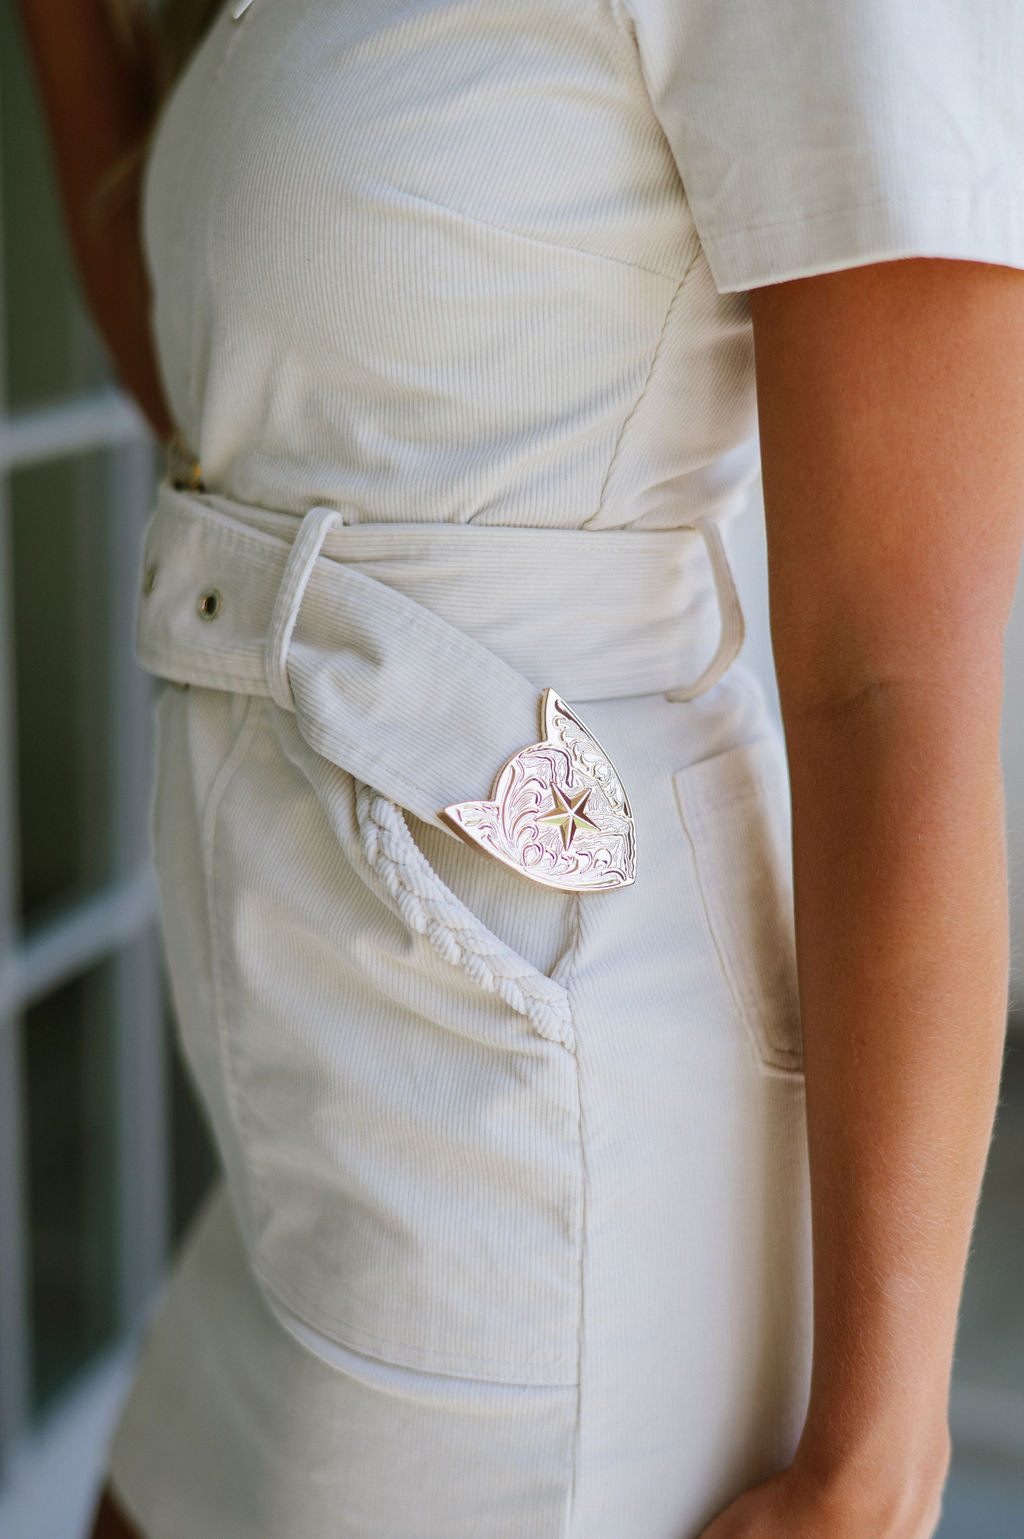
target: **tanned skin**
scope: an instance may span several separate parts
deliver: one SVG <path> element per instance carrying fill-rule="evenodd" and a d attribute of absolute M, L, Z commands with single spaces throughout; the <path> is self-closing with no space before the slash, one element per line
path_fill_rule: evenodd
<path fill-rule="evenodd" d="M 17 0 L 48 127 L 68 235 L 83 291 L 106 343 L 119 380 L 136 401 L 160 442 L 169 442 L 175 427 L 165 398 L 152 342 L 149 318 L 150 292 L 139 232 L 139 190 L 137 177 L 129 196 L 114 196 L 98 210 L 94 195 L 110 168 L 142 143 L 152 116 L 152 84 L 141 63 L 126 57 L 113 32 L 102 0 Z"/>

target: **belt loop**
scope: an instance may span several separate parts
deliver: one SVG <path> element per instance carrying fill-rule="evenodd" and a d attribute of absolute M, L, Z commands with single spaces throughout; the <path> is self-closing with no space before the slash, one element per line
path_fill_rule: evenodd
<path fill-rule="evenodd" d="M 697 680 L 692 684 L 665 693 L 669 701 L 688 701 L 710 689 L 722 676 L 740 651 L 745 637 L 745 623 L 733 576 L 719 528 L 714 520 L 697 518 L 692 525 L 703 538 L 711 563 L 720 615 L 720 639 L 714 655 Z"/>
<path fill-rule="evenodd" d="M 320 554 L 324 541 L 333 528 L 344 523 L 343 515 L 335 509 L 315 505 L 303 516 L 298 532 L 289 552 L 275 601 L 265 643 L 265 665 L 268 684 L 272 698 L 282 709 L 294 711 L 295 703 L 287 673 L 287 656 L 302 600 L 313 568 Z"/>

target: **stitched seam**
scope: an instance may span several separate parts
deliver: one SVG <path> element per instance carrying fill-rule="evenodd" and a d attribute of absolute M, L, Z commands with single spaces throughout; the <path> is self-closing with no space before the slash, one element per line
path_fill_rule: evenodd
<path fill-rule="evenodd" d="M 565 1539 L 569 1539 L 572 1529 L 576 1504 L 580 1440 L 582 1432 L 584 1289 L 586 1252 L 588 1171 L 585 1145 L 582 1089 L 579 1060 L 579 1039 L 570 991 L 578 967 L 582 938 L 582 893 L 575 895 L 575 921 L 573 943 L 564 981 L 567 1007 L 573 1035 L 573 1051 L 577 1097 L 577 1125 L 580 1161 L 579 1168 L 580 1186 L 578 1212 L 578 1230 L 575 1236 L 579 1254 L 577 1329 L 576 1350 L 576 1404 L 572 1446 L 570 1484 L 565 1520 Z"/>
<path fill-rule="evenodd" d="M 804 214 L 799 217 L 736 226 L 717 233 L 708 233 L 707 240 L 712 247 L 744 234 L 766 230 L 800 227 L 844 216 L 864 210 L 930 203 L 949 207 L 977 202 L 966 192 L 954 197 L 941 188 L 931 191 L 865 200 L 859 203 L 848 203 L 829 209 Z M 1024 200 L 1004 198 L 986 198 L 980 201 L 999 208 L 1024 210 Z"/>
<path fill-rule="evenodd" d="M 395 1336 L 382 1337 L 364 1331 L 309 1297 L 295 1285 L 276 1282 L 266 1262 L 253 1260 L 253 1269 L 268 1288 L 285 1302 L 290 1299 L 296 1300 L 311 1316 L 305 1323 L 316 1329 L 315 1321 L 318 1316 L 374 1347 L 382 1354 L 395 1347 L 408 1349 L 426 1359 L 436 1358 L 440 1362 L 462 1363 L 469 1367 L 475 1364 L 487 1366 L 500 1366 L 510 1373 L 522 1373 L 523 1367 L 503 1357 L 494 1358 L 433 1350 L 414 1342 L 407 1342 Z M 565 1356 L 538 1359 L 534 1365 L 539 1369 L 569 1365 Z M 552 1386 L 567 1387 L 563 1381 L 551 1381 Z M 336 1344 L 344 1346 L 345 1342 L 339 1340 Z M 383 1355 L 381 1361 L 390 1361 Z M 508 1382 L 520 1382 L 511 1378 Z"/>
<path fill-rule="evenodd" d="M 218 894 L 214 862 L 215 844 L 220 812 L 225 796 L 255 732 L 258 718 L 255 708 L 258 697 L 249 696 L 235 742 L 214 781 L 203 815 L 202 834 L 203 864 L 208 895 L 211 951 L 211 963 L 216 1031 L 226 1099 L 238 1131 L 239 1167 L 245 1178 L 247 1206 L 252 1217 L 255 1213 L 254 1197 L 258 1198 L 264 1212 L 270 1212 L 271 1206 L 252 1160 L 246 1152 L 245 1123 L 240 1104 L 240 1091 L 237 1085 L 228 1042 L 228 1028 L 224 1003 L 223 969 Z"/>
<path fill-rule="evenodd" d="M 638 263 L 592 251 L 562 242 L 536 236 L 469 213 L 451 205 L 402 188 L 395 188 L 401 195 L 436 211 L 462 220 L 476 227 L 531 244 L 545 251 L 561 251 L 622 270 L 636 272 L 668 282 L 677 282 L 678 273 L 667 272 Z"/>
<path fill-rule="evenodd" d="M 696 259 L 696 253 L 670 298 L 642 385 L 632 406 L 621 424 L 601 486 L 595 510 L 581 527 L 585 529 L 592 518 L 596 518 L 602 513 L 608 484 L 618 459 L 629 426 L 646 395 L 667 333 L 669 320 L 673 309 Z"/>

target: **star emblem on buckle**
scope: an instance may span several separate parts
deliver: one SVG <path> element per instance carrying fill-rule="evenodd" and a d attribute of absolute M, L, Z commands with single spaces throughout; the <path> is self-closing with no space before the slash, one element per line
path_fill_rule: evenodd
<path fill-rule="evenodd" d="M 573 802 L 571 793 L 556 784 L 551 784 L 553 806 L 547 813 L 541 814 L 538 820 L 541 824 L 560 827 L 566 850 L 570 845 L 577 828 L 600 829 L 600 825 L 592 818 L 587 816 L 584 809 L 594 790 L 590 786 L 579 793 Z"/>
<path fill-rule="evenodd" d="M 568 892 L 601 891 L 629 885 L 635 880 L 635 831 L 629 801 L 621 782 L 605 751 L 568 705 L 549 687 L 542 693 L 540 707 L 542 739 L 518 751 L 497 772 L 489 800 L 452 803 L 437 814 L 448 827 L 471 846 L 537 883 Z"/>

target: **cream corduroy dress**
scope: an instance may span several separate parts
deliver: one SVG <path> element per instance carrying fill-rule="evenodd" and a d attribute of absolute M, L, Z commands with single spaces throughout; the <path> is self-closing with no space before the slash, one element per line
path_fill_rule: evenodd
<path fill-rule="evenodd" d="M 145 173 L 144 227 L 159 354 L 171 409 L 202 464 L 205 493 L 162 492 L 161 556 L 140 599 L 143 662 L 190 687 L 162 692 L 153 834 L 180 1037 L 225 1168 L 185 1242 L 153 1319 L 110 1449 L 114 1493 L 151 1539 L 691 1539 L 740 1490 L 788 1462 L 802 1426 L 810 1363 L 810 1244 L 800 1024 L 794 973 L 785 759 L 752 674 L 740 663 L 687 699 L 730 617 L 698 529 L 736 512 L 757 469 L 749 288 L 900 255 L 941 255 L 1024 265 L 1024 11 L 1015 0 L 772 0 L 255 0 L 223 7 L 165 108 Z M 198 678 L 179 643 L 155 639 L 146 616 L 181 582 L 218 599 L 190 623 L 213 662 L 254 597 L 188 554 L 189 509 L 289 539 L 312 508 L 341 514 L 322 552 L 443 618 L 456 670 L 479 643 L 498 659 L 494 698 L 480 703 L 500 763 L 501 680 L 557 690 L 615 763 L 636 819 L 636 882 L 611 892 L 547 890 L 467 847 L 430 816 L 434 805 L 487 796 L 486 748 L 460 760 L 460 728 L 415 681 L 432 660 L 383 602 L 360 621 L 388 686 L 369 699 L 357 766 L 322 750 L 354 699 L 286 688 L 240 687 L 231 669 Z M 312 584 L 293 652 L 332 620 Z M 409 746 L 389 782 L 383 742 Z"/>

